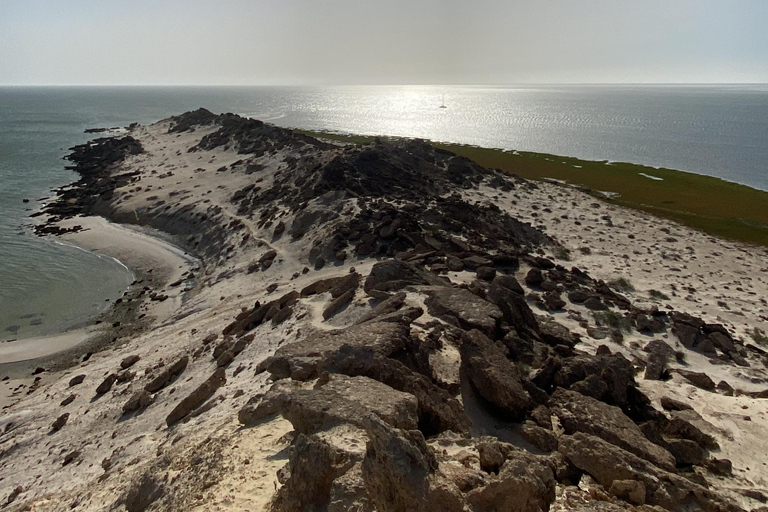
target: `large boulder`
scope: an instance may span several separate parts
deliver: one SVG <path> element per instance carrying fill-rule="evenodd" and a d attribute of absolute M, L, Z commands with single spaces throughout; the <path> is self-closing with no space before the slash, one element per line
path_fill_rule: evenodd
<path fill-rule="evenodd" d="M 394 427 L 410 430 L 416 429 L 418 425 L 417 400 L 413 395 L 397 391 L 386 385 L 366 377 L 349 377 L 341 375 L 325 375 L 314 390 L 294 390 L 282 413 L 293 425 L 297 432 L 308 433 L 335 425 L 347 423 L 363 428 L 366 423 L 368 416 L 372 413 Z"/>
<path fill-rule="evenodd" d="M 590 475 L 608 490 L 615 481 L 641 481 L 646 489 L 646 504 L 656 505 L 671 511 L 701 510 L 705 512 L 741 512 L 742 509 L 713 492 L 685 478 L 659 468 L 649 462 L 598 437 L 582 433 L 577 433 L 572 436 L 565 435 L 560 438 L 559 450 L 571 464 Z"/>
<path fill-rule="evenodd" d="M 501 416 L 512 419 L 519 419 L 523 417 L 526 411 L 532 408 L 533 404 L 530 396 L 523 386 L 520 373 L 516 366 L 506 358 L 506 354 L 480 331 L 474 330 L 463 336 L 462 343 L 460 348 L 462 367 L 473 388 L 491 407 L 492 411 Z"/>
<path fill-rule="evenodd" d="M 522 289 L 518 282 L 512 276 L 497 276 L 491 284 L 486 297 L 500 308 L 503 320 L 521 336 L 530 339 L 539 339 L 539 324 L 534 314 L 526 302 Z"/>
<path fill-rule="evenodd" d="M 295 512 L 307 510 L 321 510 L 328 505 L 331 499 L 331 491 L 334 480 L 342 476 L 356 461 L 346 453 L 332 446 L 318 437 L 299 434 L 291 447 L 288 465 L 286 469 L 288 475 L 273 499 L 270 510 L 274 512 Z"/>
<path fill-rule="evenodd" d="M 449 430 L 456 432 L 467 432 L 471 423 L 460 402 L 443 389 L 437 386 L 427 377 L 410 369 L 400 361 L 377 355 L 374 350 L 363 346 L 347 346 L 335 354 L 335 358 L 327 362 L 326 369 L 331 372 L 354 376 L 362 375 L 379 381 L 397 390 L 414 395 L 418 401 L 419 429 L 427 434 L 433 434 Z"/>
<path fill-rule="evenodd" d="M 364 348 L 370 351 L 372 356 L 378 358 L 387 356 L 405 347 L 409 338 L 409 330 L 407 326 L 389 322 L 369 322 L 364 324 L 352 326 L 344 329 L 314 333 L 303 340 L 285 345 L 279 348 L 274 355 L 266 359 L 260 366 L 271 374 L 274 379 L 290 378 L 303 381 L 318 377 L 327 366 L 328 362 L 336 358 L 342 349 Z"/>
<path fill-rule="evenodd" d="M 428 298 L 424 301 L 429 313 L 436 317 L 444 319 L 465 329 L 477 329 L 492 337 L 496 330 L 498 321 L 502 318 L 502 312 L 496 305 L 484 300 L 467 290 L 459 288 L 447 287 L 440 287 L 427 290 Z"/>
<path fill-rule="evenodd" d="M 369 498 L 378 512 L 460 512 L 464 510 L 463 502 L 460 491 L 456 487 L 435 476 L 438 464 L 434 454 L 428 446 L 422 434 L 417 430 L 406 430 L 394 429 L 373 415 L 366 428 L 369 438 L 365 456 L 362 463 L 362 473 Z"/>
<path fill-rule="evenodd" d="M 487 485 L 475 489 L 467 493 L 466 500 L 473 512 L 493 512 L 503 510 L 507 510 L 519 512 L 536 512 L 548 510 L 555 497 L 556 482 L 552 470 L 542 457 L 538 457 L 527 452 L 521 450 L 513 452 L 501 466 L 498 474 L 489 478 Z"/>
<path fill-rule="evenodd" d="M 624 408 L 628 406 L 630 401 L 630 389 L 635 387 L 634 372 L 631 362 L 619 353 L 608 355 L 592 355 L 582 354 L 563 360 L 561 366 L 554 375 L 553 380 L 554 385 L 568 389 L 574 384 L 585 379 L 591 375 L 597 376 L 606 386 L 606 392 L 604 397 L 599 397 L 609 403 Z"/>
<path fill-rule="evenodd" d="M 677 369 L 676 372 L 683 377 L 693 385 L 702 389 L 709 391 L 715 391 L 716 387 L 715 383 L 706 373 L 690 371 L 689 370 Z"/>
<path fill-rule="evenodd" d="M 596 436 L 620 447 L 662 468 L 670 471 L 675 468 L 675 458 L 667 450 L 653 443 L 646 438 L 638 426 L 617 407 L 609 405 L 592 398 L 573 391 L 558 389 L 552 396 L 550 404 L 551 410 L 558 418 L 566 434 L 581 432 Z"/>

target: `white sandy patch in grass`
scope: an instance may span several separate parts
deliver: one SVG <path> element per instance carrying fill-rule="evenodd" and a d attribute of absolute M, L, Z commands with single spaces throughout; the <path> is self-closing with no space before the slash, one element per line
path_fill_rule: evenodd
<path fill-rule="evenodd" d="M 663 178 L 662 178 L 644 173 L 643 172 L 639 172 L 638 175 L 642 176 L 649 179 L 656 181 L 663 181 Z"/>

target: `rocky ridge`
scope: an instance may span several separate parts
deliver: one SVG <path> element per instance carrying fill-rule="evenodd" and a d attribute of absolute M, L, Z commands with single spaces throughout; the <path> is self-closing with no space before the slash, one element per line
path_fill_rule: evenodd
<path fill-rule="evenodd" d="M 271 510 L 369 510 L 544 511 L 552 509 L 583 510 L 745 510 L 760 507 L 760 492 L 743 501 L 729 461 L 718 458 L 717 430 L 695 412 L 669 398 L 656 405 L 641 389 L 642 380 L 663 381 L 678 376 L 710 393 L 746 393 L 679 365 L 690 353 L 754 373 L 764 370 L 764 353 L 732 335 L 724 325 L 707 323 L 691 314 L 639 306 L 607 284 L 551 255 L 562 253 L 558 242 L 497 206 L 469 201 L 463 192 L 480 189 L 524 193 L 537 185 L 491 170 L 417 140 L 340 147 L 233 114 L 215 115 L 202 109 L 163 121 L 150 133 L 137 126 L 128 137 L 101 139 L 74 149 L 70 157 L 82 178 L 46 209 L 50 219 L 38 231 L 55 234 L 61 218 L 98 213 L 119 221 L 148 225 L 170 234 L 205 262 L 199 289 L 189 294 L 216 293 L 236 277 L 251 284 L 230 292 L 239 299 L 192 334 L 184 351 L 166 347 L 166 362 L 150 364 L 140 375 L 130 369 L 144 359 L 134 357 L 97 380 L 95 395 L 114 403 L 118 424 L 130 425 L 154 414 L 163 419 L 157 456 L 136 457 L 137 470 L 118 483 L 113 508 L 130 510 L 187 510 L 206 503 L 198 497 L 224 480 L 224 454 L 251 433 L 287 419 L 286 458 L 267 506 Z M 159 141 L 183 137 L 187 158 L 226 154 L 229 164 L 198 172 L 212 176 L 208 192 L 196 193 L 184 181 L 163 196 L 161 180 L 176 180 L 181 169 L 152 169 L 132 160 L 147 151 L 144 141 L 160 130 Z M 575 309 L 603 313 L 604 324 L 591 326 L 594 338 L 608 340 L 594 350 L 557 315 Z M 30 483 L 8 494 L 12 509 L 37 506 L 40 493 Z M 637 350 L 616 349 L 630 333 L 648 338 Z M 120 457 L 104 459 L 101 483 L 120 469 Z M 68 430 L 73 416 L 59 416 L 49 429 L 52 437 Z M 225 437 L 214 437 L 216 427 L 235 418 L 239 426 Z M 6 440 L 1 465 L 24 447 Z M 84 448 L 66 454 L 65 466 L 87 458 Z M 183 465 L 181 449 L 197 453 L 193 471 Z M 178 321 L 202 308 L 190 298 Z M 89 509 L 87 498 L 62 491 L 62 495 Z M 203 441 L 173 447 L 185 435 Z"/>

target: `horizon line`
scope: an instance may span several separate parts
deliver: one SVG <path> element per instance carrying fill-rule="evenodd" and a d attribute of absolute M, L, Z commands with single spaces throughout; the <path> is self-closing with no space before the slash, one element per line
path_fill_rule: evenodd
<path fill-rule="evenodd" d="M 19 87 L 120 87 L 126 88 L 137 87 L 367 87 L 456 87 L 500 87 L 523 86 L 717 86 L 740 85 L 768 85 L 768 82 L 520 82 L 516 83 L 401 83 L 397 84 L 377 83 L 311 83 L 299 84 L 295 83 L 277 84 L 194 84 L 190 83 L 168 84 L 79 84 L 75 83 L 57 84 L 0 84 L 2 88 Z"/>

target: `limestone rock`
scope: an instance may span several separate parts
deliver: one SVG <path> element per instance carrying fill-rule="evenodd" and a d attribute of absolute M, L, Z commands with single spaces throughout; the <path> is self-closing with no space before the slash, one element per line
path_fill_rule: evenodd
<path fill-rule="evenodd" d="M 712 379 L 706 374 L 702 372 L 696 372 L 679 369 L 675 371 L 695 386 L 708 391 L 713 391 L 716 389 L 716 385 Z"/>
<path fill-rule="evenodd" d="M 610 443 L 614 444 L 662 468 L 670 471 L 675 468 L 675 459 L 667 450 L 649 441 L 635 423 L 624 414 L 620 408 L 606 404 L 595 399 L 572 391 L 559 389 L 553 394 L 550 406 L 553 412 L 559 419 L 567 435 L 582 432 L 599 437 Z"/>
<path fill-rule="evenodd" d="M 742 511 L 739 507 L 707 489 L 687 479 L 661 469 L 647 461 L 627 451 L 597 437 L 582 433 L 577 433 L 572 436 L 561 436 L 558 450 L 574 465 L 596 479 L 600 484 L 609 490 L 615 481 L 632 480 L 642 482 L 646 488 L 646 503 L 659 506 L 672 511 L 686 511 L 693 507 L 708 512 L 733 512 Z"/>
<path fill-rule="evenodd" d="M 431 315 L 438 317 L 452 319 L 465 329 L 478 329 L 487 335 L 493 336 L 497 327 L 497 323 L 502 317 L 502 312 L 497 306 L 480 298 L 467 290 L 450 287 L 440 287 L 427 290 L 428 298 L 424 301 Z"/>
<path fill-rule="evenodd" d="M 466 499 L 473 512 L 493 512 L 501 510 L 510 510 L 524 512 L 536 512 L 547 510 L 555 498 L 556 483 L 552 470 L 541 458 L 524 451 L 516 451 L 503 464 L 500 469 L 498 475 L 491 477 L 486 485 L 468 492 Z"/>
<path fill-rule="evenodd" d="M 466 334 L 463 338 L 460 349 L 463 369 L 476 392 L 493 407 L 494 412 L 502 416 L 512 418 L 521 418 L 533 405 L 531 397 L 522 385 L 520 373 L 516 366 L 506 358 L 504 352 L 500 349 L 480 331 L 474 330 Z"/>
<path fill-rule="evenodd" d="M 213 396 L 216 391 L 220 387 L 226 383 L 225 369 L 220 367 L 205 381 L 179 403 L 166 418 L 166 423 L 169 427 L 180 421 L 189 414 Z"/>
<path fill-rule="evenodd" d="M 177 360 L 175 362 L 165 369 L 156 377 L 145 386 L 146 391 L 150 393 L 154 393 L 164 388 L 180 375 L 185 369 L 189 361 L 189 357 L 185 355 Z"/>
<path fill-rule="evenodd" d="M 266 359 L 262 365 L 275 379 L 291 378 L 302 381 L 317 377 L 330 362 L 337 357 L 342 349 L 348 350 L 357 347 L 369 349 L 374 357 L 385 357 L 405 347 L 409 337 L 409 329 L 396 323 L 376 322 L 369 322 L 365 324 L 356 325 L 340 330 L 320 332 L 309 335 L 306 339 L 285 345 L 279 348 L 274 355 Z"/>
<path fill-rule="evenodd" d="M 292 445 L 287 470 L 289 475 L 274 497 L 270 510 L 274 512 L 294 512 L 308 510 L 322 510 L 331 500 L 331 488 L 335 479 L 344 474 L 354 463 L 347 454 L 333 447 L 318 437 L 299 434 Z"/>

